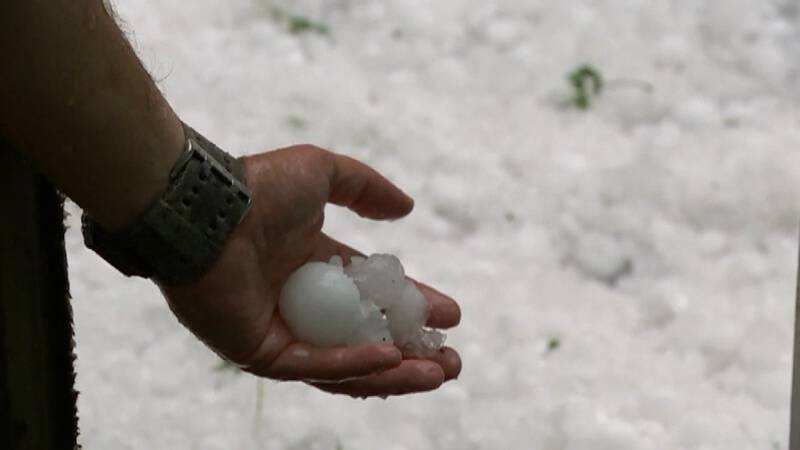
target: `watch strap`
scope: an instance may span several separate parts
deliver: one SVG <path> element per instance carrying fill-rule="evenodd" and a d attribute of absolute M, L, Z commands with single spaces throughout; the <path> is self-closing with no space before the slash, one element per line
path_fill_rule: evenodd
<path fill-rule="evenodd" d="M 163 284 L 177 284 L 190 281 L 204 273 L 214 264 L 230 234 L 243 219 L 251 204 L 251 195 L 246 186 L 242 163 L 206 139 L 184 123 L 187 147 L 171 171 L 169 185 L 165 193 L 134 222 L 122 230 L 109 232 L 87 215 L 82 216 L 85 244 L 126 275 L 152 278 Z"/>

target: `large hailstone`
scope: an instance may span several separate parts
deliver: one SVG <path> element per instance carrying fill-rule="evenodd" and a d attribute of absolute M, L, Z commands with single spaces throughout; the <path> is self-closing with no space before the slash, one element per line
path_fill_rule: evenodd
<path fill-rule="evenodd" d="M 429 314 L 428 302 L 413 282 L 405 278 L 404 270 L 399 260 L 394 255 L 376 254 L 367 258 L 353 257 L 350 264 L 345 267 L 341 258 L 337 256 L 332 257 L 329 263 L 319 262 L 307 263 L 291 275 L 282 290 L 279 305 L 281 315 L 292 333 L 301 340 L 315 345 L 327 347 L 375 342 L 392 343 L 411 350 L 424 352 L 441 348 L 445 337 L 444 333 L 424 327 Z"/>
<path fill-rule="evenodd" d="M 295 337 L 303 341 L 319 346 L 336 346 L 345 345 L 363 319 L 359 293 L 354 282 L 342 273 L 342 267 L 322 262 L 311 262 L 302 266 L 289 277 L 282 290 L 279 305 L 280 313 Z"/>

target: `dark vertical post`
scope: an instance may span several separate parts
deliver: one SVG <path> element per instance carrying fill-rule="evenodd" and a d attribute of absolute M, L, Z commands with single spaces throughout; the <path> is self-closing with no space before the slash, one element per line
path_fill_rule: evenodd
<path fill-rule="evenodd" d="M 36 174 L 32 167 L 19 153 L 0 141 L 0 449 L 70 449 L 76 447 L 77 427 L 76 395 L 74 388 L 72 317 L 68 289 L 64 244 L 63 199 L 46 180 Z"/>
<path fill-rule="evenodd" d="M 789 450 L 800 450 L 800 240 L 798 240 L 798 261 L 795 300 L 794 342 L 793 347 L 793 365 L 791 402 L 790 411 L 790 439 Z"/>

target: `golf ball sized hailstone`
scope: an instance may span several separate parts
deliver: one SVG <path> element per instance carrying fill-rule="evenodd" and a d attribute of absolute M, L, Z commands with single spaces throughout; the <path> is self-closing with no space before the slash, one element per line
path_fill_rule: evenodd
<path fill-rule="evenodd" d="M 414 283 L 406 278 L 403 267 L 396 256 L 385 254 L 375 254 L 368 258 L 354 257 L 346 267 L 339 256 L 333 256 L 329 262 L 310 262 L 297 269 L 287 280 L 282 290 L 279 303 L 280 313 L 293 335 L 300 340 L 318 346 L 329 347 L 354 345 L 372 342 L 393 343 L 399 347 L 421 352 L 440 349 L 446 336 L 439 331 L 424 327 L 429 314 L 429 304 Z"/>

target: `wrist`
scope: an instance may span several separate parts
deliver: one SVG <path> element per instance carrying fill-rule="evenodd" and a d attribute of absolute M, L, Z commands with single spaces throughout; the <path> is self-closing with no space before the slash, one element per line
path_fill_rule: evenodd
<path fill-rule="evenodd" d="M 111 183 L 82 204 L 89 215 L 105 228 L 110 231 L 120 230 L 132 223 L 162 196 L 169 186 L 170 173 L 175 164 L 186 149 L 187 142 L 182 123 L 170 110 L 168 116 L 140 135 L 138 142 L 142 147 L 141 152 L 151 156 L 146 159 L 135 157 L 128 161 L 126 157 L 131 152 L 120 152 L 120 158 L 115 169 L 116 177 L 106 179 Z"/>
<path fill-rule="evenodd" d="M 226 242 L 245 216 L 251 204 L 250 192 L 246 186 L 241 162 L 223 151 L 188 126 L 183 125 L 186 138 L 185 150 L 180 154 L 175 165 L 167 171 L 167 188 L 131 222 L 120 229 L 109 230 L 86 213 L 83 218 L 83 231 L 86 245 L 126 275 L 152 278 L 164 285 L 184 283 L 198 278 L 214 264 Z"/>

